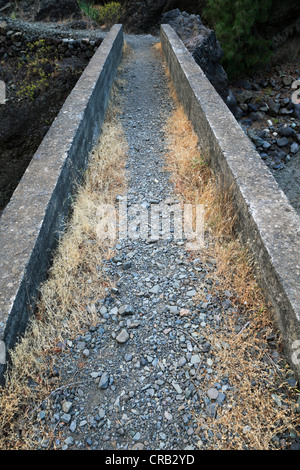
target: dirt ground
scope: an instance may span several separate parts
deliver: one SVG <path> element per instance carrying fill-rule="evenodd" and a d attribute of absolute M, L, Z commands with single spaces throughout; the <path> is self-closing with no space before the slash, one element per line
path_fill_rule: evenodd
<path fill-rule="evenodd" d="M 34 98 L 26 95 L 19 97 L 18 91 L 25 80 L 25 66 L 16 70 L 16 64 L 4 63 L 0 69 L 0 79 L 8 83 L 6 98 L 6 103 L 0 106 L 0 213 L 5 207 L 39 145 L 52 123 L 70 92 L 76 83 L 87 62 L 74 57 L 61 60 L 55 74 L 51 75 L 46 86 L 35 90 Z"/>

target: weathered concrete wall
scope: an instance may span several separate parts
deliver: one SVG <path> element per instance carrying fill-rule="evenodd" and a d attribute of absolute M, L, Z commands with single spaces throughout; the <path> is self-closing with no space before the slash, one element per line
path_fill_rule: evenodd
<path fill-rule="evenodd" d="M 80 179 L 88 160 L 89 153 L 99 137 L 104 119 L 111 86 L 122 55 L 123 47 L 123 25 L 115 25 L 107 35 L 93 57 L 66 101 L 38 149 L 0 219 L 0 244 L 1 248 L 0 271 L 0 380 L 2 380 L 8 351 L 15 345 L 19 337 L 24 331 L 33 307 L 40 283 L 45 279 L 57 241 L 59 234 L 63 229 L 70 206 L 70 198 L 75 185 Z"/>
<path fill-rule="evenodd" d="M 293 208 L 234 117 L 205 76 L 172 28 L 168 25 L 162 25 L 161 30 L 162 47 L 174 86 L 189 118 L 193 124 L 210 165 L 220 179 L 220 183 L 231 190 L 237 214 L 237 229 L 243 242 L 253 254 L 256 261 L 257 278 L 274 310 L 276 319 L 286 348 L 286 355 L 299 380 L 300 377 L 300 218 Z"/>

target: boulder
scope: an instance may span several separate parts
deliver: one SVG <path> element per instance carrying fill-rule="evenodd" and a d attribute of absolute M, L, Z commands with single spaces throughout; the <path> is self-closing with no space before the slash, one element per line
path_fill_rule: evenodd
<path fill-rule="evenodd" d="M 210 82 L 235 116 L 239 118 L 242 112 L 237 103 L 233 93 L 229 92 L 228 78 L 226 73 L 220 62 L 223 56 L 223 51 L 217 39 L 214 31 L 204 26 L 199 15 L 182 12 L 178 9 L 174 9 L 162 15 L 161 20 L 161 24 L 169 24 L 178 35 L 197 63 L 201 68 Z"/>
<path fill-rule="evenodd" d="M 150 33 L 157 29 L 157 25 L 159 22 L 160 17 L 168 3 L 168 0 L 141 0 L 137 1 L 127 0 L 123 0 L 122 5 L 125 12 L 120 22 L 123 23 L 124 27 L 127 32 L 135 34 L 146 33 Z"/>

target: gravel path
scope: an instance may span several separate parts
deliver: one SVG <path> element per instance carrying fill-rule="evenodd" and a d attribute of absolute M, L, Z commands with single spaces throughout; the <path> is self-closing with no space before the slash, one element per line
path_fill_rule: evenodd
<path fill-rule="evenodd" d="M 187 262 L 184 247 L 176 242 L 159 241 L 153 244 L 141 240 L 125 242 L 119 245 L 118 255 L 113 262 L 107 262 L 107 273 L 117 280 L 118 296 L 107 298 L 100 310 L 103 317 L 101 326 L 74 344 L 74 356 L 88 355 L 89 375 L 92 380 L 89 387 L 79 387 L 68 396 L 63 418 L 69 425 L 70 434 L 62 447 L 72 444 L 72 448 L 84 448 L 87 442 L 93 449 L 130 449 L 134 447 L 156 449 L 181 449 L 196 448 L 199 437 L 195 435 L 195 425 L 193 414 L 200 406 L 196 387 L 193 380 L 199 365 L 199 348 L 193 340 L 193 331 L 197 329 L 201 319 L 199 311 L 187 321 L 179 315 L 180 309 L 192 308 L 193 286 L 202 267 Z M 174 194 L 169 178 L 163 167 L 164 142 L 162 128 L 163 122 L 172 109 L 173 104 L 168 97 L 168 88 L 161 64 L 151 47 L 156 41 L 150 36 L 138 41 L 126 39 L 135 54 L 125 72 L 128 85 L 122 121 L 129 148 L 128 169 L 128 203 L 150 203 L 156 201 L 163 201 Z M 72 415 L 68 409 L 72 402 Z"/>
<path fill-rule="evenodd" d="M 142 240 L 126 240 L 117 245 L 117 257 L 105 262 L 105 272 L 116 281 L 116 289 L 103 300 L 94 300 L 101 316 L 100 324 L 68 344 L 68 353 L 61 355 L 58 366 L 72 384 L 53 395 L 51 422 L 57 432 L 56 447 L 63 449 L 129 450 L 133 449 L 160 450 L 195 450 L 205 448 L 208 442 L 197 427 L 196 417 L 200 414 L 211 416 L 217 406 L 223 407 L 230 385 L 225 377 L 208 390 L 202 388 L 203 378 L 213 373 L 214 361 L 206 335 L 207 325 L 217 327 L 221 309 L 230 308 L 230 293 L 226 291 L 221 299 L 213 299 L 208 294 L 206 305 L 196 303 L 193 298 L 200 279 L 209 291 L 208 271 L 214 268 L 203 264 L 198 259 L 191 262 L 183 244 L 170 238 L 153 243 Z M 163 125 L 173 108 L 161 62 L 151 47 L 157 40 L 151 36 L 135 37 L 131 36 L 126 39 L 133 52 L 124 73 L 127 80 L 126 100 L 121 118 L 129 149 L 127 166 L 128 188 L 128 204 L 143 203 L 146 208 L 151 204 L 175 197 L 173 187 L 165 170 L 163 156 L 165 151 Z M 76 369 L 82 358 L 86 361 L 83 369 Z M 39 419 L 45 419 L 45 412 L 41 409 Z"/>

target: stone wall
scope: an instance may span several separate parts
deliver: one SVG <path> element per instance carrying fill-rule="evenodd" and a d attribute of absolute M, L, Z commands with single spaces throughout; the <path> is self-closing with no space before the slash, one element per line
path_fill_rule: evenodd
<path fill-rule="evenodd" d="M 13 22 L 6 19 L 0 19 L 0 60 L 8 60 L 18 58 L 27 53 L 28 49 L 28 44 L 44 39 L 46 45 L 52 48 L 55 56 L 70 57 L 74 55 L 83 58 L 91 58 L 101 43 L 103 39 L 100 37 L 93 39 L 86 37 L 79 38 L 59 37 L 64 35 L 58 31 L 55 33 L 49 29 L 49 33 L 45 30 L 38 34 L 34 31 L 24 31 L 18 22 Z"/>
<path fill-rule="evenodd" d="M 99 29 L 85 28 L 82 23 L 32 23 L 22 20 L 0 16 L 0 80 L 5 82 L 5 104 L 0 104 L 0 216 L 22 176 L 30 161 L 67 97 L 75 85 L 81 74 L 105 37 L 106 33 Z"/>

